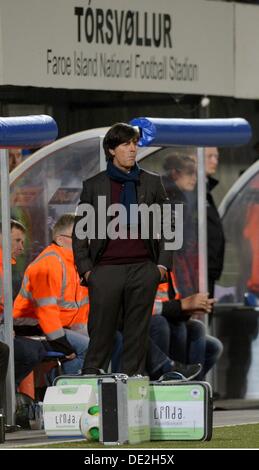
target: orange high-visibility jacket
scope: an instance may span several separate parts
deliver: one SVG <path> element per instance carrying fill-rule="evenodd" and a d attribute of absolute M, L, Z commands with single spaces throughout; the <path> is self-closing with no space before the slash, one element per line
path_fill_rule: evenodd
<path fill-rule="evenodd" d="M 251 270 L 250 276 L 247 282 L 247 288 L 256 293 L 259 292 L 259 203 L 252 203 L 248 208 L 246 222 L 243 233 L 245 238 L 249 240 L 250 244 L 252 257 Z"/>
<path fill-rule="evenodd" d="M 14 303 L 14 310 L 13 314 L 15 319 L 27 319 L 23 323 L 32 324 L 36 318 L 42 330 L 49 340 L 55 340 L 65 334 L 63 327 L 74 329 L 84 328 L 87 322 L 88 314 L 88 289 L 80 285 L 80 280 L 74 264 L 73 252 L 69 250 L 52 243 L 28 266 L 25 272 L 21 289 Z"/>
<path fill-rule="evenodd" d="M 162 312 L 162 307 L 163 309 L 162 303 L 170 300 L 168 290 L 169 292 L 169 281 L 167 280 L 166 282 L 163 282 L 159 284 L 156 294 L 153 310 L 153 314 L 160 313 Z M 175 277 L 173 272 L 170 272 L 172 283 L 175 293 L 175 300 L 178 300 L 180 297 L 180 295 L 177 288 L 176 283 Z M 166 273 L 167 279 L 169 278 L 168 277 L 169 273 Z"/>

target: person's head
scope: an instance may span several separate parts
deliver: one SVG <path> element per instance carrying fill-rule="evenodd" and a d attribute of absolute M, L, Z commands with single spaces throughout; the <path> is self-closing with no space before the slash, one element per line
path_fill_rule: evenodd
<path fill-rule="evenodd" d="M 58 245 L 68 249 L 72 250 L 72 234 L 75 218 L 74 214 L 66 213 L 68 214 L 64 214 L 58 219 L 53 228 L 53 239 Z"/>
<path fill-rule="evenodd" d="M 219 153 L 217 147 L 206 147 L 204 152 L 205 156 L 205 171 L 207 176 L 211 176 L 214 175 L 217 169 L 219 160 Z"/>
<path fill-rule="evenodd" d="M 186 155 L 169 155 L 165 160 L 164 165 L 164 169 L 168 177 L 173 180 L 173 181 L 181 191 L 193 191 L 196 185 L 197 181 L 197 171 L 196 164 L 193 158 Z"/>
<path fill-rule="evenodd" d="M 136 157 L 137 153 L 137 145 L 139 138 L 139 134 L 138 130 L 134 127 L 125 123 L 115 123 L 109 130 L 106 134 L 103 141 L 103 146 L 106 156 L 107 160 L 111 159 L 114 165 L 122 170 L 127 171 L 131 169 L 135 164 Z"/>
<path fill-rule="evenodd" d="M 9 149 L 9 170 L 10 172 L 15 168 L 21 163 L 23 158 L 22 149 L 18 148 L 11 148 L 13 149 Z"/>
<path fill-rule="evenodd" d="M 12 258 L 16 260 L 19 255 L 23 254 L 24 250 L 24 244 L 26 233 L 26 229 L 24 225 L 20 222 L 14 219 L 11 219 L 11 254 Z"/>

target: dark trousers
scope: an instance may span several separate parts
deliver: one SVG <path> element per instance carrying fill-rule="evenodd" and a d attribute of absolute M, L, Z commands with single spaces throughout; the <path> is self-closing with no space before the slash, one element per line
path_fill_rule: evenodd
<path fill-rule="evenodd" d="M 3 408 L 4 404 L 4 400 L 5 384 L 8 366 L 9 354 L 9 346 L 2 342 L 0 342 L 0 408 Z"/>
<path fill-rule="evenodd" d="M 148 262 L 123 265 L 97 265 L 91 273 L 88 281 L 89 291 L 90 310 L 88 322 L 88 328 L 90 340 L 84 363 L 82 373 L 90 373 L 92 368 L 102 368 L 106 370 L 110 361 L 116 332 L 119 327 L 120 319 L 122 323 L 123 345 L 121 371 L 131 376 L 137 374 L 144 374 L 148 342 L 149 323 L 151 316 L 155 295 L 160 278 L 160 272 L 158 268 L 152 261 Z"/>
<path fill-rule="evenodd" d="M 147 374 L 151 380 L 155 380 L 165 373 L 165 372 L 169 371 L 170 367 L 172 368 L 172 361 L 163 351 L 156 343 L 149 334 L 148 343 L 148 347 L 146 363 L 146 370 L 145 375 Z M 116 346 L 113 350 L 111 362 L 112 368 L 111 368 L 113 373 L 121 372 L 121 358 L 123 346 L 123 341 L 121 333 L 117 331 L 116 340 Z M 164 336 L 163 337 L 164 330 L 162 326 L 157 325 L 158 327 L 155 332 L 157 337 L 161 331 L 161 337 L 163 342 Z M 151 317 L 151 327 L 152 325 L 154 317 Z"/>
<path fill-rule="evenodd" d="M 16 386 L 32 371 L 34 367 L 42 361 L 46 354 L 46 351 L 41 341 L 39 341 L 24 337 L 20 336 L 14 336 L 14 349 L 15 371 L 15 380 Z"/>
<path fill-rule="evenodd" d="M 151 319 L 149 333 L 149 341 L 146 368 L 151 380 L 156 380 L 171 367 L 172 369 L 172 360 L 169 355 L 170 338 L 167 319 L 161 315 L 154 315 Z"/>

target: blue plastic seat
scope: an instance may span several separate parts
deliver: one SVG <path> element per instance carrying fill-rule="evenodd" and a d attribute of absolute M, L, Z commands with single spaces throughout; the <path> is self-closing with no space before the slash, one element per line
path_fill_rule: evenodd
<path fill-rule="evenodd" d="M 62 360 L 65 360 L 65 354 L 61 352 L 55 351 L 47 351 L 46 349 L 46 354 L 44 360 L 45 361 L 55 361 L 58 373 L 58 375 L 62 375 L 63 372 L 62 367 Z"/>
<path fill-rule="evenodd" d="M 246 292 L 244 295 L 244 304 L 247 306 L 255 307 L 259 307 L 259 296 L 251 292 Z"/>

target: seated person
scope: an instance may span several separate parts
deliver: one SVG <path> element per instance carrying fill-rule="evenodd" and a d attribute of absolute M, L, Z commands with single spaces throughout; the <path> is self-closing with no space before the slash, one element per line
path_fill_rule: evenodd
<path fill-rule="evenodd" d="M 195 375 L 195 380 L 205 380 L 206 373 L 213 367 L 221 355 L 223 350 L 223 346 L 219 339 L 206 334 L 205 326 L 201 321 L 189 319 L 186 324 L 182 323 L 177 324 L 171 323 L 162 315 L 152 317 L 150 331 L 150 335 L 155 344 L 158 346 L 159 350 L 163 352 L 167 358 L 174 358 L 177 371 L 188 377 L 188 374 L 184 374 L 184 369 L 179 365 L 189 364 L 189 366 L 199 363 L 202 367 L 201 372 Z M 166 371 L 170 371 L 166 365 Z M 167 365 L 169 365 L 168 360 Z"/>
<path fill-rule="evenodd" d="M 15 300 L 13 314 L 17 332 L 18 324 L 27 325 L 38 325 L 43 335 L 45 335 L 49 345 L 53 351 L 58 351 L 64 353 L 67 360 L 63 364 L 64 374 L 77 374 L 81 371 L 89 341 L 87 332 L 88 298 L 88 292 L 86 287 L 81 286 L 79 276 L 75 268 L 72 246 L 72 232 L 74 221 L 74 214 L 63 214 L 53 227 L 53 242 L 39 254 L 37 258 L 28 266 L 25 272 L 21 289 Z"/>
<path fill-rule="evenodd" d="M 194 313 L 205 313 L 209 314 L 212 310 L 215 299 L 209 299 L 207 294 L 198 293 L 185 298 L 176 300 L 174 297 L 174 291 L 171 274 L 167 272 L 167 282 L 159 285 L 154 306 L 154 314 L 151 320 L 150 335 L 152 339 L 166 355 L 185 364 L 201 363 L 202 367 L 201 373 L 195 378 L 199 380 L 204 380 L 206 374 L 213 366 L 220 356 L 223 350 L 223 345 L 217 338 L 207 335 L 204 324 L 201 321 L 190 318 Z"/>
<path fill-rule="evenodd" d="M 38 342 L 25 338 L 14 337 L 14 351 L 15 373 L 15 382 L 17 387 L 23 378 L 25 378 L 42 359 L 46 353 L 46 352 L 42 345 Z M 26 230 L 23 224 L 16 220 L 11 219 L 11 260 L 12 266 L 16 264 L 16 260 L 24 252 L 24 243 L 26 234 Z M 3 261 L 1 244 L 2 233 L 0 225 L 0 340 L 4 340 L 4 297 L 2 289 L 3 284 L 2 280 L 3 276 Z"/>
<path fill-rule="evenodd" d="M 46 357 L 46 349 L 41 341 L 36 341 L 33 339 L 17 335 L 14 338 L 14 355 L 15 377 L 15 383 L 17 389 L 23 379 Z"/>
<path fill-rule="evenodd" d="M 166 353 L 163 347 L 160 348 L 158 343 L 151 337 L 151 328 L 148 341 L 148 348 L 146 362 L 146 373 L 152 380 L 156 380 L 161 376 L 169 372 L 177 372 L 183 375 L 185 378 L 190 380 L 195 377 L 201 372 L 202 367 L 199 363 L 187 365 L 173 360 Z M 117 331 L 113 351 L 111 363 L 112 372 L 122 372 L 121 367 L 122 341 L 122 336 L 119 324 L 119 331 Z M 160 335 L 164 334 L 163 328 Z M 160 334 L 157 328 L 158 337 Z"/>
<path fill-rule="evenodd" d="M 147 359 L 146 366 L 146 370 L 151 380 L 156 380 L 168 373 L 175 372 L 182 375 L 186 379 L 191 380 L 197 377 L 200 373 L 202 369 L 202 365 L 199 363 L 188 364 L 184 364 L 171 358 L 165 348 L 158 342 L 154 339 L 152 323 L 153 319 L 152 318 L 151 323 L 148 347 Z M 160 323 L 156 322 L 156 327 L 155 331 L 157 335 L 161 340 L 165 339 L 164 334 L 163 322 L 161 322 L 161 318 L 163 321 L 163 317 L 159 316 L 159 322 Z"/>

